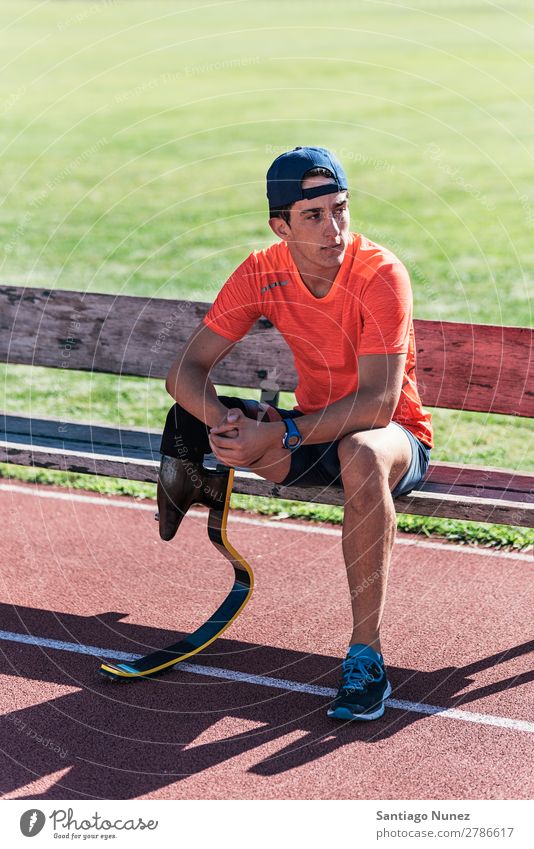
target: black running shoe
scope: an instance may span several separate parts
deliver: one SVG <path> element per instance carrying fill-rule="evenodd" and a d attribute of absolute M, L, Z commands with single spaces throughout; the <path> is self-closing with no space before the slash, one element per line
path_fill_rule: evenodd
<path fill-rule="evenodd" d="M 385 708 L 384 702 L 391 693 L 391 686 L 388 680 L 382 656 L 369 646 L 362 644 L 357 644 L 350 647 L 348 654 L 342 665 L 342 681 L 336 697 L 327 712 L 328 716 L 342 720 L 373 720 L 382 716 Z"/>

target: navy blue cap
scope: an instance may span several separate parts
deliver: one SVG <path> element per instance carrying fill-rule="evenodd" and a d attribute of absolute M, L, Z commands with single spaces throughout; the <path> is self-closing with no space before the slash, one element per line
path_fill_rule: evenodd
<path fill-rule="evenodd" d="M 325 148 L 315 147 L 296 147 L 295 149 L 282 154 L 275 159 L 267 173 L 267 196 L 270 210 L 274 210 L 303 199 L 310 199 L 323 195 L 348 189 L 347 179 L 341 164 L 333 154 Z M 301 186 L 304 175 L 310 170 L 317 167 L 329 169 L 336 183 L 327 184 L 303 190 Z"/>

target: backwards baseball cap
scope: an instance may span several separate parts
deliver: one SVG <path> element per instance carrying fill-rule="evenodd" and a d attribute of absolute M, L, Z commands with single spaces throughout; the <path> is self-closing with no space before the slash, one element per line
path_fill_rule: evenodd
<path fill-rule="evenodd" d="M 267 196 L 270 210 L 274 210 L 303 199 L 311 199 L 322 195 L 346 190 L 348 186 L 346 175 L 340 163 L 334 155 L 325 148 L 315 147 L 296 147 L 295 149 L 282 154 L 275 159 L 267 173 Z M 326 168 L 331 172 L 335 183 L 326 184 L 312 187 L 303 190 L 301 186 L 304 175 L 313 168 Z"/>

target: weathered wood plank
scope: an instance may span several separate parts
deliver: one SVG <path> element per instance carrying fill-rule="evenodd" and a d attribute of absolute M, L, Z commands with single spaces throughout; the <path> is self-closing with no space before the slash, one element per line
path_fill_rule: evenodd
<path fill-rule="evenodd" d="M 115 428 L 108 426 L 86 424 L 42 418 L 38 419 L 29 417 L 0 414 L 0 435 L 5 441 L 14 445 L 21 444 L 31 444 L 35 447 L 50 447 L 67 453 L 71 451 L 126 457 L 134 459 L 160 459 L 159 451 L 161 432 L 138 429 Z"/>
<path fill-rule="evenodd" d="M 463 498 L 453 494 L 434 494 L 413 491 L 409 496 L 396 499 L 395 504 L 397 512 L 426 516 L 456 519 L 474 522 L 482 522 L 530 528 L 534 527 L 534 505 L 500 501 L 494 502 L 484 499 L 474 500 L 470 498 Z"/>
<path fill-rule="evenodd" d="M 105 456 L 125 459 L 159 461 L 160 432 L 137 429 L 116 428 L 68 421 L 60 422 L 47 418 L 34 418 L 22 416 L 0 415 L 0 434 L 5 444 L 13 446 L 30 445 L 35 449 L 52 448 L 55 452 Z M 516 501 L 534 501 L 534 474 L 479 466 L 459 466 L 451 463 L 431 462 L 424 484 L 425 491 L 448 493 L 453 487 L 456 494 L 463 494 L 474 499 L 478 497 Z"/>
<path fill-rule="evenodd" d="M 5 286 L 0 288 L 0 360 L 60 368 L 163 378 L 176 353 L 209 308 L 206 303 Z M 527 328 L 415 320 L 415 328 L 418 363 L 417 370 L 419 386 L 424 403 L 431 406 L 534 417 L 534 330 Z M 265 321 L 258 321 L 248 336 L 211 372 L 215 383 L 293 391 L 296 384 L 296 375 L 291 354 L 280 334 Z"/>
<path fill-rule="evenodd" d="M 433 484 L 441 486 L 443 492 L 447 486 L 454 486 L 458 491 L 462 488 L 473 490 L 474 497 L 488 489 L 498 489 L 506 493 L 525 494 L 534 496 L 534 474 L 474 465 L 463 466 L 446 462 L 437 462 L 430 464 L 425 483 L 429 488 Z"/>
<path fill-rule="evenodd" d="M 487 522 L 502 522 L 519 526 L 534 527 L 534 496 L 532 490 L 515 492 L 486 485 L 483 489 L 456 485 L 452 482 L 439 485 L 431 481 L 409 495 L 396 499 L 396 508 L 400 512 Z M 148 482 L 156 482 L 159 460 L 150 455 L 148 459 L 133 459 L 128 456 L 79 451 L 65 452 L 62 448 L 42 447 L 35 444 L 10 443 L 3 439 L 0 443 L 0 462 L 5 462 L 87 474 L 95 474 Z M 343 505 L 343 491 L 341 487 L 331 487 L 326 490 L 321 487 L 284 487 L 264 480 L 247 470 L 236 470 L 234 492 L 262 496 L 279 497 L 306 502 L 313 501 L 334 505 Z M 214 466 L 215 460 L 206 458 L 206 466 Z M 437 464 L 430 469 L 436 475 L 439 468 Z"/>
<path fill-rule="evenodd" d="M 0 361 L 68 369 L 156 378 L 164 378 L 175 355 L 210 307 L 206 303 L 64 291 L 0 286 Z M 214 382 L 233 386 L 270 387 L 269 374 L 283 374 L 281 388 L 292 390 L 297 383 L 291 354 L 282 338 L 271 326 L 259 321 L 235 351 L 212 371 Z"/>
<path fill-rule="evenodd" d="M 156 482 L 159 465 L 159 461 L 121 459 L 116 457 L 79 452 L 73 452 L 66 454 L 59 450 L 49 447 L 39 448 L 32 445 L 17 444 L 13 445 L 0 440 L 0 462 L 11 463 L 17 465 L 44 468 L 52 470 L 85 474 L 91 474 L 152 483 Z"/>
<path fill-rule="evenodd" d="M 454 495 L 414 492 L 407 496 L 396 499 L 395 504 L 397 511 L 411 514 L 463 519 L 473 521 L 503 523 L 534 528 L 534 505 L 500 501 L 494 502 L 484 499 L 465 499 Z M 154 483 L 157 479 L 158 463 L 149 461 L 129 462 L 110 458 L 65 456 L 59 453 L 39 449 L 6 447 L 0 443 L 0 461 L 59 470 L 102 475 Z M 269 497 L 278 496 L 307 502 L 312 501 L 333 505 L 343 505 L 343 494 L 341 488 L 333 487 L 327 490 L 320 488 L 300 488 L 295 487 L 279 488 L 270 482 L 236 473 L 233 491 L 237 493 Z"/>
<path fill-rule="evenodd" d="M 534 330 L 527 328 L 445 322 L 414 321 L 416 340 L 418 385 L 424 404 L 446 408 L 534 417 Z"/>

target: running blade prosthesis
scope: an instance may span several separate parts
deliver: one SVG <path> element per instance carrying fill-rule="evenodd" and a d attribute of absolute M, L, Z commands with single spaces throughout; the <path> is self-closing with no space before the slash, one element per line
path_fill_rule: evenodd
<path fill-rule="evenodd" d="M 251 568 L 238 552 L 231 546 L 227 538 L 227 520 L 234 473 L 233 469 L 218 465 L 213 473 L 205 470 L 208 486 L 203 487 L 203 496 L 198 502 L 210 507 L 208 522 L 208 534 L 211 541 L 219 552 L 230 562 L 234 570 L 234 583 L 229 593 L 220 606 L 206 622 L 193 633 L 174 644 L 127 663 L 114 663 L 102 662 L 100 672 L 109 679 L 115 681 L 123 681 L 154 676 L 170 670 L 178 663 L 199 653 L 220 636 L 232 623 L 243 610 L 252 592 L 253 586 L 253 573 Z"/>

